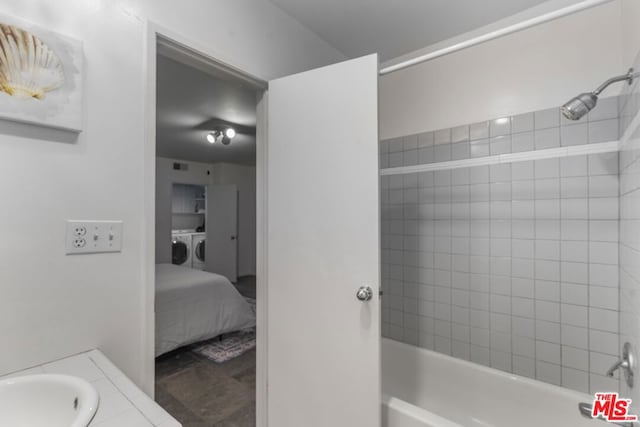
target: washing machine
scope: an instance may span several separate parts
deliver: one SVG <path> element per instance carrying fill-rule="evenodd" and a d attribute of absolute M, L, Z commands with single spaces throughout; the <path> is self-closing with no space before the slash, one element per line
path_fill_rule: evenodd
<path fill-rule="evenodd" d="M 205 266 L 205 247 L 206 233 L 194 233 L 192 236 L 192 265 L 194 269 L 204 270 Z"/>
<path fill-rule="evenodd" d="M 187 233 L 180 231 L 174 231 L 172 234 L 172 264 L 179 265 L 185 267 L 192 268 L 192 233 Z"/>

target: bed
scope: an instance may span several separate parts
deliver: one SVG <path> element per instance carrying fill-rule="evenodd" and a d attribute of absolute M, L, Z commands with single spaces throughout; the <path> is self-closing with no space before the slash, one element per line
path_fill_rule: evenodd
<path fill-rule="evenodd" d="M 222 334 L 254 326 L 256 323 L 254 311 L 249 304 L 225 276 L 170 264 L 156 264 L 156 296 L 155 300 L 156 330 L 155 355 L 160 355 L 185 345 L 212 338 Z"/>

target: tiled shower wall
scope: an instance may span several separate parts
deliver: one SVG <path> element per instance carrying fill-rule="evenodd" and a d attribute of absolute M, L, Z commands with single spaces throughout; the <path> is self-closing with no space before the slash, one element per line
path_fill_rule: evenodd
<path fill-rule="evenodd" d="M 618 152 L 602 154 L 382 176 L 383 334 L 387 337 L 513 373 L 586 392 L 619 389 L 617 380 L 604 377 L 604 373 L 615 361 L 619 350 L 618 315 Z M 381 142 L 381 164 L 387 168 L 557 147 L 618 140 L 617 98 L 605 99 L 589 117 L 577 123 L 561 119 L 558 108 Z"/>
<path fill-rule="evenodd" d="M 627 88 L 625 93 L 620 99 L 620 121 L 621 135 L 628 131 L 629 137 L 623 146 L 620 155 L 620 237 L 620 283 L 621 289 L 620 306 L 621 344 L 628 341 L 633 345 L 636 358 L 640 347 L 640 126 L 633 122 L 640 113 L 640 86 L 637 79 L 635 84 Z M 640 391 L 636 380 L 635 389 L 630 389 L 623 383 L 622 387 L 624 395 L 633 399 L 635 408 L 634 413 L 638 413 L 640 398 Z M 640 69 L 640 56 L 635 62 L 634 69 Z"/>

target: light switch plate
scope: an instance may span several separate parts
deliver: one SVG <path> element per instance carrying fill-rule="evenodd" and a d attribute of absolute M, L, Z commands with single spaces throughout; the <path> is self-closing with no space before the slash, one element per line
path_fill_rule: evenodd
<path fill-rule="evenodd" d="M 123 225 L 122 221 L 98 221 L 88 220 L 84 221 L 68 220 L 66 228 L 66 254 L 84 254 L 97 253 L 120 252 L 122 247 L 122 233 Z"/>

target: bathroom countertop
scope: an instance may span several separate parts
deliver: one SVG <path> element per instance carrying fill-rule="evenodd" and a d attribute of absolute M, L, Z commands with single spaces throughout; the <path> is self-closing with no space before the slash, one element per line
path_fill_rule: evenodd
<path fill-rule="evenodd" d="M 37 374 L 61 374 L 70 375 L 82 378 L 91 383 L 96 389 L 100 397 L 99 407 L 89 427 L 181 427 L 181 424 L 142 391 L 99 350 L 93 350 L 0 377 L 2 379 L 18 376 Z"/>

